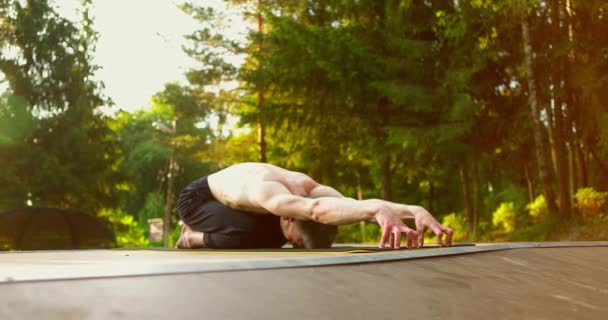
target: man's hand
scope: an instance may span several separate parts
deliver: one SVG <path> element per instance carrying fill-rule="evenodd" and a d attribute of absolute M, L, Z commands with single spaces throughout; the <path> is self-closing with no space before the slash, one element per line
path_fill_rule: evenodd
<path fill-rule="evenodd" d="M 423 245 L 425 232 L 430 229 L 437 237 L 437 243 L 441 246 L 451 246 L 452 242 L 453 230 L 440 224 L 427 210 L 422 207 L 418 206 L 414 206 L 411 210 L 414 216 L 416 227 L 418 234 L 417 243 L 419 248 Z M 443 237 L 445 234 L 445 240 Z"/>
<path fill-rule="evenodd" d="M 420 246 L 419 239 L 419 235 L 417 231 L 409 228 L 403 222 L 400 217 L 385 206 L 380 206 L 375 216 L 377 222 L 382 229 L 382 238 L 379 247 L 383 249 L 388 241 L 391 248 L 400 248 L 402 234 L 405 234 L 407 239 L 407 248 L 409 249 Z"/>

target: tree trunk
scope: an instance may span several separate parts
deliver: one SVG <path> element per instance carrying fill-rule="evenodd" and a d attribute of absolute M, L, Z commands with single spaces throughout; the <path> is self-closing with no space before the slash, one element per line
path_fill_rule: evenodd
<path fill-rule="evenodd" d="M 551 177 L 549 173 L 548 160 L 545 152 L 543 152 L 544 148 L 543 133 L 544 128 L 540 118 L 537 100 L 536 82 L 532 64 L 532 51 L 529 33 L 529 28 L 527 20 L 527 5 L 525 0 L 520 0 L 521 10 L 521 25 L 524 54 L 524 65 L 527 74 L 528 94 L 528 101 L 530 106 L 533 125 L 533 132 L 535 147 L 540 179 L 543 187 L 543 191 L 548 208 L 551 214 L 559 218 L 559 213 L 555 201 L 555 196 L 552 187 Z"/>
<path fill-rule="evenodd" d="M 461 187 L 461 194 L 466 217 L 467 217 L 467 232 L 472 233 L 474 229 L 474 220 L 473 211 L 471 207 L 470 199 L 470 195 L 468 185 L 468 174 L 466 164 L 464 164 L 459 168 L 459 172 Z"/>
<path fill-rule="evenodd" d="M 363 200 L 363 193 L 361 179 L 361 174 L 359 171 L 357 174 L 357 199 L 359 200 Z M 361 243 L 366 243 L 367 241 L 366 228 L 366 222 L 364 221 L 360 221 L 359 225 L 361 234 Z"/>
<path fill-rule="evenodd" d="M 570 143 L 567 147 L 568 159 L 569 174 L 568 178 L 569 182 L 569 190 L 570 202 L 572 206 L 574 203 L 574 195 L 576 191 L 575 187 L 575 179 L 574 175 L 575 171 L 575 163 L 572 145 Z M 574 209 L 571 208 L 572 212 L 573 215 L 574 213 Z"/>
<path fill-rule="evenodd" d="M 473 212 L 473 233 L 476 234 L 479 223 L 480 218 L 481 206 L 481 201 L 479 183 L 480 178 L 479 169 L 479 161 L 473 162 L 472 183 L 472 198 L 473 206 L 472 204 Z"/>
<path fill-rule="evenodd" d="M 585 159 L 582 147 L 582 141 L 580 137 L 581 129 L 577 127 L 576 118 L 580 111 L 579 96 L 572 84 L 572 78 L 571 71 L 576 62 L 574 47 L 574 37 L 571 4 L 571 0 L 565 0 L 565 23 L 567 27 L 568 42 L 570 47 L 564 70 L 564 84 L 566 95 L 566 101 L 568 106 L 567 121 L 569 127 L 570 141 L 570 146 L 569 150 L 572 158 L 572 190 L 571 197 L 578 187 L 584 187 L 588 185 L 587 163 Z"/>
<path fill-rule="evenodd" d="M 583 188 L 589 186 L 588 163 L 586 156 L 585 158 L 585 153 L 582 147 L 581 139 L 578 136 L 575 141 L 576 141 L 575 148 L 576 154 L 578 161 L 580 172 L 580 187 Z"/>
<path fill-rule="evenodd" d="M 563 105 L 564 99 L 563 89 L 562 85 L 564 77 L 565 60 L 560 56 L 558 56 L 553 79 L 553 93 L 555 126 L 553 130 L 555 153 L 556 176 L 557 180 L 559 204 L 560 215 L 562 219 L 568 219 L 571 215 L 571 207 L 569 177 L 569 168 L 567 158 L 565 126 L 564 125 Z M 554 38 L 554 46 L 558 48 L 561 41 L 561 29 L 559 4 L 559 0 L 551 0 L 551 7 Z"/>
<path fill-rule="evenodd" d="M 435 195 L 434 185 L 432 181 L 429 181 L 429 189 L 428 208 L 427 208 L 429 212 L 433 213 L 434 212 L 434 208 L 433 204 Z"/>
<path fill-rule="evenodd" d="M 554 133 L 555 135 L 554 126 L 554 121 L 555 119 L 553 107 L 552 107 L 550 102 L 553 97 L 550 93 L 549 101 L 547 105 L 544 109 L 547 114 L 547 122 L 548 128 L 547 132 L 549 144 L 549 153 L 550 167 L 553 174 L 558 172 L 556 157 L 557 159 L 556 150 Z M 553 82 L 554 78 L 550 76 L 550 81 Z M 539 112 L 543 112 L 540 109 Z M 542 106 L 539 107 L 542 108 Z"/>
<path fill-rule="evenodd" d="M 260 162 L 267 162 L 266 141 L 266 131 L 264 119 L 264 105 L 265 101 L 264 90 L 264 83 L 263 79 L 258 79 L 258 126 L 257 130 L 258 132 L 258 149 L 259 147 L 258 160 Z M 264 24 L 264 20 L 262 16 L 262 0 L 258 0 L 257 16 L 258 24 L 258 32 L 262 35 Z M 263 48 L 262 40 L 260 40 L 259 51 L 262 52 Z M 257 66 L 260 68 L 262 66 Z"/>
<path fill-rule="evenodd" d="M 259 150 L 258 155 L 258 161 L 261 162 L 267 162 L 266 151 L 265 130 L 265 125 L 262 119 L 262 118 L 261 114 L 258 119 L 258 146 Z M 261 102 L 259 108 L 260 114 L 262 111 L 262 104 Z M 263 99 L 263 95 L 260 95 L 260 101 L 264 100 Z"/>
<path fill-rule="evenodd" d="M 382 183 L 381 198 L 388 201 L 392 201 L 392 178 L 391 159 L 390 154 L 386 154 L 383 158 L 381 163 L 382 177 Z"/>
<path fill-rule="evenodd" d="M 381 175 L 381 198 L 388 201 L 392 200 L 392 182 L 391 153 L 388 144 L 388 133 L 383 130 L 389 121 L 390 116 L 388 102 L 385 98 L 377 106 L 378 115 L 381 115 L 380 121 L 373 126 L 373 130 L 376 140 L 376 145 L 381 148 L 377 154 L 380 159 Z"/>
<path fill-rule="evenodd" d="M 579 135 L 576 123 L 576 115 L 578 108 L 577 104 L 570 97 L 570 93 L 569 75 L 566 73 L 565 80 L 565 89 L 567 96 L 567 101 L 568 109 L 566 113 L 566 120 L 565 120 L 568 137 L 569 142 L 567 146 L 570 169 L 570 179 L 571 197 L 574 193 L 571 190 L 577 190 L 582 184 L 582 176 L 581 169 L 583 165 L 582 163 L 578 163 L 579 159 L 577 157 L 577 146 L 580 142 L 578 136 Z"/>
<path fill-rule="evenodd" d="M 534 202 L 535 198 L 534 188 L 532 179 L 530 174 L 530 170 L 527 164 L 525 162 L 524 164 L 524 171 L 526 179 L 528 189 L 529 203 L 530 203 Z"/>
<path fill-rule="evenodd" d="M 168 175 L 167 190 L 165 208 L 165 213 L 163 225 L 163 247 L 169 247 L 169 239 L 171 227 L 171 221 L 173 205 L 173 200 L 175 173 L 176 162 L 175 159 L 175 148 L 176 148 L 174 139 L 176 135 L 177 121 L 177 117 L 174 117 L 172 121 L 172 130 L 170 155 L 169 159 L 168 170 Z"/>

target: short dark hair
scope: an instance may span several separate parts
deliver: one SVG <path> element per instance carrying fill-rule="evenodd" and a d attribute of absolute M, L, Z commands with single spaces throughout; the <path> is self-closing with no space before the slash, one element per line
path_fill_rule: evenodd
<path fill-rule="evenodd" d="M 338 228 L 337 226 L 324 224 L 313 221 L 307 220 L 302 220 L 296 219 L 295 225 L 303 240 L 304 247 L 308 249 L 319 248 L 330 248 L 336 236 Z"/>

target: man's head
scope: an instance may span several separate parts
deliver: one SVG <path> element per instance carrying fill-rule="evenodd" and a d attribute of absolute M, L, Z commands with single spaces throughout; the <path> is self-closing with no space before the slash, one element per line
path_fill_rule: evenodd
<path fill-rule="evenodd" d="M 312 221 L 306 220 L 302 220 L 291 218 L 282 218 L 282 224 L 285 236 L 290 240 L 293 246 L 297 248 L 305 248 L 309 249 L 316 248 L 330 248 L 337 234 L 337 226 L 333 225 L 327 225 Z"/>

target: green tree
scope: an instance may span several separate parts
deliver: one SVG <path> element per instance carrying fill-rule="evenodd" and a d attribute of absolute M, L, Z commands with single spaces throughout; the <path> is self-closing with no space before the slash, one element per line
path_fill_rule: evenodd
<path fill-rule="evenodd" d="M 242 7 L 241 14 L 254 18 L 246 43 L 228 47 L 245 56 L 245 64 L 224 74 L 239 81 L 239 88 L 230 94 L 231 99 L 214 100 L 239 116 L 244 127 L 256 128 L 263 118 L 268 161 L 308 173 L 322 182 L 335 185 L 350 196 L 380 197 L 424 205 L 438 215 L 457 212 L 472 237 L 490 229 L 497 200 L 513 190 L 521 197 L 500 202 L 514 202 L 519 207 L 545 193 L 550 218 L 563 221 L 572 215 L 569 202 L 576 187 L 592 184 L 599 189 L 606 188 L 606 118 L 606 93 L 600 89 L 606 83 L 605 18 L 606 5 L 602 1 L 548 0 L 515 2 L 506 0 L 472 1 L 301 1 L 225 1 Z M 193 44 L 206 46 L 208 57 L 222 57 L 218 53 L 231 42 L 218 36 L 222 30 L 213 27 L 214 16 L 202 19 L 207 36 L 193 39 Z M 515 210 L 513 219 L 525 227 L 528 221 L 524 210 Z M 203 69 L 223 65 L 200 59 Z M 241 153 L 230 153 L 252 161 L 251 150 Z M 252 143 L 255 133 L 238 137 Z"/>
<path fill-rule="evenodd" d="M 162 217 L 165 212 L 164 208 L 159 208 L 159 198 L 164 206 L 168 198 L 174 204 L 180 191 L 193 180 L 210 173 L 215 169 L 215 165 L 207 161 L 211 142 L 215 138 L 208 117 L 210 109 L 193 89 L 173 83 L 167 83 L 164 90 L 152 96 L 150 108 L 132 113 L 120 112 L 112 124 L 118 135 L 122 152 L 122 160 L 119 167 L 119 172 L 127 177 L 129 182 L 122 187 L 129 194 L 124 203 L 124 210 L 135 216 L 136 221 L 145 224 L 149 218 Z M 170 127 L 175 118 L 175 132 L 158 130 L 158 125 Z M 171 218 L 176 220 L 175 207 L 171 205 Z M 169 174 L 173 175 L 173 186 L 169 188 Z M 173 158 L 173 168 L 169 165 Z"/>
<path fill-rule="evenodd" d="M 121 177 L 112 169 L 117 158 L 116 150 L 111 130 L 107 127 L 107 118 L 100 113 L 99 107 L 109 102 L 101 95 L 102 84 L 91 80 L 96 68 L 90 61 L 97 35 L 92 28 L 92 22 L 88 15 L 89 1 L 84 1 L 82 19 L 78 25 L 58 15 L 48 0 L 10 1 L 2 0 L 0 6 L 0 75 L 9 87 L 8 93 L 17 104 L 10 101 L 2 105 L 3 113 L 10 113 L 17 122 L 14 127 L 28 127 L 8 146 L 0 146 L 2 154 L 4 171 L 9 173 L 1 176 L 0 207 L 22 206 L 26 204 L 66 207 L 74 207 L 94 212 L 103 207 L 116 206 L 118 198 L 115 187 Z"/>

